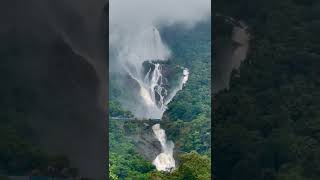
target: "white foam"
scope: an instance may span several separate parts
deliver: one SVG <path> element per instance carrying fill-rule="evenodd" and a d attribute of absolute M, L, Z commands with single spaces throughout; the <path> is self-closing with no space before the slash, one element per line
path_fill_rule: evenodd
<path fill-rule="evenodd" d="M 161 129 L 160 124 L 156 124 L 152 126 L 152 128 L 156 138 L 158 139 L 160 143 L 162 148 L 162 152 L 154 159 L 153 163 L 158 171 L 165 171 L 169 172 L 175 169 L 175 161 L 173 157 L 173 153 L 174 145 L 172 141 L 167 141 L 166 136 L 165 130 Z"/>

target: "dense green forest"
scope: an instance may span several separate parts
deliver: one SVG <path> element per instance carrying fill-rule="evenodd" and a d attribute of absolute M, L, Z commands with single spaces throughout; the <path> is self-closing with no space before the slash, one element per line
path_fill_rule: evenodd
<path fill-rule="evenodd" d="M 56 154 L 51 154 L 38 147 L 31 143 L 27 136 L 29 136 L 30 131 L 27 126 L 20 121 L 22 113 L 13 112 L 9 114 L 4 112 L 1 115 L 0 128 L 0 173 L 3 175 L 24 175 L 28 174 L 37 175 L 43 175 L 61 177 L 68 177 L 77 175 L 77 171 L 75 168 L 71 168 L 68 159 L 64 156 Z"/>
<path fill-rule="evenodd" d="M 320 63 L 320 9 L 320 1 L 314 0 L 245 0 L 241 1 L 229 0 L 216 0 L 215 5 L 215 11 L 247 22 L 251 36 L 249 55 L 238 71 L 234 71 L 230 82 L 230 90 L 219 92 L 214 98 L 214 105 L 213 134 L 214 138 L 213 151 L 214 171 L 215 179 L 227 180 L 320 180 Z M 220 30 L 215 31 L 217 37 L 226 35 Z M 226 27 L 220 23 L 215 26 Z"/>
<path fill-rule="evenodd" d="M 189 68 L 190 72 L 189 80 L 183 90 L 177 94 L 172 103 L 169 104 L 168 109 L 164 114 L 164 118 L 168 123 L 164 125 L 167 130 L 169 139 L 174 139 L 178 149 L 184 152 L 189 152 L 193 150 L 197 151 L 198 153 L 205 154 L 211 157 L 211 86 L 211 28 L 210 24 L 205 23 L 197 26 L 193 29 L 188 31 L 178 31 L 174 29 L 164 34 L 164 38 L 168 39 L 168 43 L 176 54 L 177 59 L 173 61 L 177 63 Z"/>
<path fill-rule="evenodd" d="M 206 180 L 211 178 L 211 100 L 210 95 L 211 89 L 211 30 L 210 23 L 206 22 L 189 29 L 176 26 L 171 27 L 160 30 L 163 39 L 168 45 L 173 52 L 173 56 L 170 61 L 170 65 L 174 66 L 178 65 L 188 68 L 190 72 L 189 80 L 183 90 L 179 92 L 174 99 L 169 105 L 168 109 L 165 113 L 161 125 L 166 131 L 168 138 L 174 141 L 179 163 L 178 167 L 174 172 L 170 173 L 157 172 L 151 162 L 145 160 L 136 152 L 131 137 L 126 135 L 126 131 L 142 131 L 138 127 L 131 123 L 114 120 L 109 120 L 109 161 L 110 159 L 109 171 L 111 179 L 152 179 L 156 180 L 185 179 L 193 179 Z M 110 78 L 110 88 L 109 115 L 126 116 L 124 115 L 132 116 L 130 113 L 123 109 L 117 99 L 117 94 L 126 92 L 117 89 L 116 84 L 112 78 Z"/>
<path fill-rule="evenodd" d="M 21 57 L 23 56 L 22 45 L 12 40 L 13 36 L 5 36 L 1 33 L 1 37 L 6 44 L 0 47 L 1 66 L 0 75 L 1 80 L 4 84 L 0 89 L 1 98 L 0 105 L 0 175 L 25 175 L 29 174 L 38 175 L 54 175 L 57 177 L 69 177 L 77 174 L 77 170 L 71 167 L 69 160 L 64 155 L 49 153 L 43 148 L 39 144 L 35 139 L 33 130 L 29 123 L 34 120 L 33 118 L 34 108 L 38 107 L 37 103 L 36 87 L 42 86 L 32 81 L 26 81 L 30 74 L 21 70 Z M 39 42 L 25 38 L 20 42 L 32 44 L 38 48 L 40 47 Z M 33 61 L 29 64 L 31 68 L 37 61 Z M 38 56 L 42 55 L 45 53 L 38 53 Z M 43 64 L 38 65 L 40 68 Z"/>
<path fill-rule="evenodd" d="M 151 163 L 143 159 L 140 155 L 136 153 L 134 149 L 135 149 L 134 145 L 132 141 L 132 137 L 126 135 L 126 130 L 133 131 L 139 131 L 138 127 L 133 124 L 129 122 L 124 122 L 119 120 L 115 120 L 109 119 L 109 161 L 110 165 L 109 167 L 110 175 L 109 175 L 111 179 L 121 179 L 125 178 L 134 180 L 135 179 L 148 179 L 150 175 L 149 172 L 155 169 Z M 111 174 L 114 174 L 112 178 Z"/>

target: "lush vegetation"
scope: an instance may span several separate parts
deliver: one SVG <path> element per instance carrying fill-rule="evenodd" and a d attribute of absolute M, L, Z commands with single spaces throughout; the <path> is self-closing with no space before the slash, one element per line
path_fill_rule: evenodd
<path fill-rule="evenodd" d="M 118 101 L 114 101 L 112 100 L 110 101 L 109 102 L 109 115 L 112 117 L 133 117 L 132 113 L 129 111 L 123 110 L 123 108 L 122 108 L 120 103 Z"/>
<path fill-rule="evenodd" d="M 189 79 L 182 92 L 181 90 L 170 104 L 164 116 L 162 124 L 167 133 L 168 139 L 175 141 L 175 149 L 179 154 L 178 160 L 179 164 L 177 169 L 171 173 L 167 173 L 157 172 L 151 163 L 143 159 L 136 153 L 132 140 L 127 136 L 125 131 L 128 129 L 127 123 L 114 120 L 109 121 L 109 155 L 110 162 L 109 171 L 113 179 L 173 179 L 190 179 L 209 180 L 211 176 L 211 98 L 210 92 L 211 80 L 211 30 L 210 23 L 203 23 L 191 29 L 182 29 L 179 26 L 166 28 L 161 30 L 163 39 L 170 47 L 173 52 L 173 56 L 168 65 L 174 67 L 181 66 L 189 69 L 190 73 Z M 117 86 L 116 82 L 111 82 L 110 93 L 111 101 L 109 102 L 110 110 L 109 114 L 123 116 L 121 112 L 125 112 L 116 101 L 120 93 L 126 93 L 121 90 L 117 90 Z M 137 130 L 135 126 L 131 125 L 129 129 L 133 132 Z"/>
<path fill-rule="evenodd" d="M 180 166 L 176 170 L 171 173 L 169 173 L 153 172 L 151 176 L 151 180 L 190 180 L 210 180 L 211 178 L 211 160 L 206 156 L 202 156 L 197 153 L 198 152 L 192 151 L 192 152 L 184 154 L 181 155 L 180 160 Z"/>
<path fill-rule="evenodd" d="M 130 131 L 131 133 L 140 129 L 132 123 L 115 120 L 110 120 L 109 123 L 110 127 L 109 136 L 109 145 L 110 149 L 109 154 L 109 176 L 111 180 L 116 180 L 120 179 L 133 180 L 139 179 L 140 180 L 146 180 L 150 179 L 155 180 L 173 180 L 190 179 L 209 180 L 211 176 L 211 161 L 209 157 L 198 153 L 194 151 L 188 153 L 184 153 L 180 155 L 179 160 L 179 166 L 176 170 L 171 173 L 165 173 L 156 171 L 154 166 L 150 162 L 143 159 L 140 155 L 136 153 L 134 145 L 131 138 L 125 131 Z"/>
<path fill-rule="evenodd" d="M 116 178 L 122 179 L 131 180 L 141 179 L 141 180 L 145 179 L 149 179 L 150 172 L 156 168 L 150 162 L 145 160 L 139 155 L 135 152 L 134 148 L 135 148 L 131 138 L 133 138 L 124 131 L 128 130 L 132 132 L 133 131 L 137 131 L 138 127 L 122 121 L 118 120 L 114 120 L 110 119 L 109 122 L 109 170 L 110 172 L 109 177 L 112 179 L 118 179 Z"/>
<path fill-rule="evenodd" d="M 281 0 L 246 0 L 242 1 L 226 0 L 215 1 L 216 9 L 219 13 L 234 17 L 246 21 L 249 25 L 252 38 L 250 45 L 250 53 L 246 60 L 241 66 L 240 70 L 233 73 L 230 84 L 230 90 L 221 92 L 215 96 L 214 123 L 214 143 L 213 147 L 214 159 L 214 171 L 216 179 L 227 180 L 320 180 L 320 102 L 320 70 L 320 38 L 318 34 L 320 29 L 320 2 L 316 0 Z M 218 31 L 216 36 L 221 35 Z"/>
<path fill-rule="evenodd" d="M 32 130 L 28 123 L 32 121 L 31 114 L 34 103 L 34 97 L 33 93 L 28 86 L 23 87 L 19 86 L 15 76 L 8 76 L 7 71 L 10 71 L 1 66 L 2 70 L 0 79 L 7 85 L 0 89 L 1 98 L 0 105 L 0 175 L 25 175 L 29 174 L 40 175 L 53 175 L 57 177 L 69 177 L 77 174 L 77 169 L 72 168 L 65 156 L 55 154 L 51 154 L 39 147 L 39 145 L 34 143 L 34 135 Z M 4 60 L 4 65 L 9 64 L 8 55 L 0 51 L 0 55 Z M 0 50 L 5 51 L 5 47 Z"/>
<path fill-rule="evenodd" d="M 189 79 L 183 90 L 179 92 L 174 99 L 169 105 L 168 109 L 164 115 L 164 119 L 169 119 L 169 123 L 165 124 L 169 139 L 173 139 L 175 142 L 178 150 L 184 152 L 189 152 L 194 150 L 201 154 L 206 154 L 211 156 L 211 85 L 211 28 L 210 23 L 203 23 L 188 31 L 184 30 L 171 29 L 164 32 L 164 37 L 167 41 L 170 47 L 175 53 L 174 62 L 188 68 L 190 72 Z"/>
<path fill-rule="evenodd" d="M 13 117 L 9 116 L 10 117 L 2 117 L 0 124 L 0 170 L 1 174 L 12 175 L 27 175 L 27 174 L 52 176 L 61 177 L 68 177 L 77 175 L 77 170 L 70 167 L 69 162 L 64 156 L 58 155 L 49 154 L 38 147 L 30 143 L 30 140 L 26 138 L 26 133 L 30 131 L 26 129 L 22 130 L 21 124 L 15 121 Z"/>

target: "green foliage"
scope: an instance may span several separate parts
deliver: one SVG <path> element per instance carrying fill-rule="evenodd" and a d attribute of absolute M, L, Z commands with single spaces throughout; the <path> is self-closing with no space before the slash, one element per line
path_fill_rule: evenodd
<path fill-rule="evenodd" d="M 167 134 L 170 140 L 171 139 L 175 139 L 175 148 L 180 150 L 184 152 L 197 151 L 198 153 L 205 154 L 211 157 L 211 125 L 210 118 L 203 115 L 199 115 L 199 117 L 198 117 L 193 120 L 189 122 L 185 122 L 181 120 L 179 120 L 171 122 L 164 122 L 165 128 L 167 130 Z"/>
<path fill-rule="evenodd" d="M 123 110 L 123 108 L 122 108 L 120 103 L 117 101 L 110 100 L 109 103 L 109 116 L 114 117 L 133 117 L 133 114 L 129 111 Z"/>
<path fill-rule="evenodd" d="M 177 33 L 172 31 L 179 30 L 179 27 L 171 28 L 164 32 L 163 38 L 167 42 L 174 53 L 174 57 L 172 61 L 172 65 L 180 65 L 189 69 L 190 75 L 187 83 L 183 90 L 183 91 L 178 92 L 173 101 L 169 105 L 167 113 L 171 120 L 175 120 L 179 119 L 185 121 L 191 121 L 201 114 L 205 114 L 210 118 L 211 102 L 210 96 L 211 90 L 211 33 L 210 24 L 205 23 L 196 26 L 196 27 L 190 30 L 181 30 Z"/>
<path fill-rule="evenodd" d="M 171 60 L 164 65 L 174 67 L 173 71 L 181 70 L 181 66 L 189 69 L 190 73 L 188 82 L 169 105 L 169 109 L 165 113 L 162 124 L 167 133 L 169 139 L 175 141 L 175 150 L 185 152 L 197 151 L 181 156 L 181 166 L 173 174 L 168 174 L 157 172 L 152 164 L 136 154 L 133 143 L 128 134 L 141 130 L 136 124 L 123 122 L 114 120 L 109 121 L 109 143 L 110 167 L 112 171 L 113 178 L 126 179 L 131 179 L 135 180 L 160 178 L 165 179 L 199 179 L 203 180 L 210 179 L 210 160 L 207 156 L 211 157 L 211 92 L 210 88 L 211 84 L 211 33 L 210 24 L 206 22 L 186 31 L 178 26 L 161 30 L 163 39 L 170 47 L 173 52 L 173 56 Z M 111 101 L 109 103 L 111 116 L 124 116 L 125 112 L 116 101 L 119 94 L 126 95 L 130 93 L 123 90 L 117 90 L 117 82 L 111 78 L 110 92 Z M 173 83 L 170 79 L 168 83 Z M 176 80 L 176 77 L 171 78 Z"/>
<path fill-rule="evenodd" d="M 143 159 L 143 158 L 136 154 L 131 151 L 129 152 L 126 153 L 128 154 L 111 153 L 109 158 L 110 162 L 113 172 L 113 174 L 121 179 L 139 179 L 143 180 L 144 179 L 148 179 L 149 176 L 149 172 L 153 171 L 154 169 L 153 165 L 149 162 Z"/>
<path fill-rule="evenodd" d="M 0 168 L 3 174 L 14 175 L 24 175 L 29 174 L 33 172 L 39 175 L 52 175 L 60 177 L 68 177 L 76 175 L 73 168 L 70 167 L 69 162 L 65 157 L 60 155 L 50 154 L 38 147 L 30 143 L 30 140 L 26 138 L 27 134 L 23 134 L 29 131 L 26 125 L 23 130 L 21 130 L 23 123 L 18 123 L 16 118 L 23 118 L 17 113 L 13 113 L 9 115 L 6 112 L 6 117 L 3 113 L 0 122 Z"/>
<path fill-rule="evenodd" d="M 181 65 L 189 69 L 190 75 L 185 87 L 175 97 L 171 103 L 169 103 L 168 110 L 165 112 L 164 119 L 168 120 L 164 124 L 169 139 L 173 139 L 176 147 L 179 151 L 188 152 L 194 150 L 199 153 L 211 156 L 211 30 L 210 23 L 204 22 L 189 30 L 181 30 L 180 27 L 171 28 L 163 33 L 163 37 L 173 51 L 174 55 L 173 64 Z"/>
<path fill-rule="evenodd" d="M 110 165 L 109 163 L 109 176 L 110 180 L 118 180 L 119 179 L 115 172 L 115 167 Z"/>
<path fill-rule="evenodd" d="M 179 169 L 177 169 L 171 173 L 157 172 L 152 173 L 151 178 L 153 180 L 206 180 L 210 180 L 211 178 L 211 163 L 210 159 L 206 156 L 202 156 L 194 151 L 192 151 L 192 152 L 184 154 L 181 155 L 179 159 L 180 160 L 180 164 L 178 168 Z"/>
<path fill-rule="evenodd" d="M 319 78 L 320 56 L 320 39 L 314 28 L 318 27 L 316 22 L 320 21 L 320 16 L 313 16 L 318 13 L 313 10 L 318 8 L 319 2 L 315 1 L 307 1 L 289 0 L 279 1 L 273 0 L 269 1 L 263 0 L 255 1 L 251 0 L 239 1 L 224 1 L 218 0 L 216 6 L 220 13 L 233 16 L 246 21 L 249 25 L 252 38 L 250 45 L 250 53 L 245 62 L 241 65 L 240 72 L 235 72 L 231 79 L 230 90 L 221 92 L 216 97 L 214 115 L 214 149 L 215 175 L 218 179 L 231 180 L 262 180 L 266 179 L 275 180 L 298 179 L 315 180 L 320 178 L 319 167 L 315 164 L 320 164 L 319 122 L 320 116 L 320 83 Z"/>
<path fill-rule="evenodd" d="M 134 145 L 131 138 L 126 134 L 125 129 L 128 129 L 135 132 L 136 127 L 128 126 L 125 122 L 117 120 L 109 120 L 109 154 L 110 170 L 112 170 L 112 174 L 108 174 L 110 178 L 116 178 L 129 180 L 142 179 L 140 180 L 148 179 L 150 172 L 154 170 L 154 166 L 149 161 L 145 160 L 139 155 L 134 151 Z"/>

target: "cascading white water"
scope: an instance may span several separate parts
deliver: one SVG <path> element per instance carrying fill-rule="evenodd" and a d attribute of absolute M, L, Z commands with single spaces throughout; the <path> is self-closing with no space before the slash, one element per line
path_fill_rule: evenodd
<path fill-rule="evenodd" d="M 110 65 L 112 71 L 117 73 L 119 72 L 123 75 L 129 75 L 138 85 L 139 90 L 136 95 L 136 86 L 131 84 L 126 85 L 127 79 L 122 77 L 122 88 L 129 88 L 134 97 L 129 97 L 125 96 L 120 98 L 124 107 L 131 111 L 138 118 L 152 118 L 161 119 L 166 107 L 176 94 L 184 85 L 188 79 L 189 72 L 188 69 L 184 69 L 179 82 L 178 86 L 167 88 L 165 78 L 162 72 L 162 63 L 155 63 L 155 61 L 166 61 L 170 56 L 170 51 L 162 41 L 158 30 L 152 26 L 164 27 L 179 23 L 185 27 L 191 27 L 195 24 L 211 16 L 211 0 L 178 0 L 174 1 L 170 0 L 153 1 L 147 0 L 132 1 L 122 0 L 110 0 L 109 21 L 109 46 L 111 58 Z M 158 170 L 162 170 L 167 171 L 175 167 L 175 162 L 172 155 L 174 145 L 173 142 L 166 142 L 165 133 L 158 125 L 153 127 L 153 131 L 157 134 L 157 132 L 163 132 L 161 136 L 157 136 L 161 144 L 163 152 L 157 156 L 154 162 Z M 145 70 L 143 64 L 146 61 L 153 61 L 154 68 Z"/>
<path fill-rule="evenodd" d="M 189 75 L 189 71 L 186 67 L 183 71 L 183 76 L 184 76 L 182 80 L 182 85 L 180 89 L 181 90 L 184 84 L 188 81 Z"/>
<path fill-rule="evenodd" d="M 155 136 L 159 141 L 161 145 L 162 151 L 154 160 L 153 163 L 158 171 L 165 171 L 169 172 L 175 169 L 175 161 L 173 157 L 173 153 L 174 143 L 171 141 L 167 141 L 166 136 L 165 130 L 161 129 L 160 124 L 156 124 L 152 126 L 152 129 L 155 135 Z"/>
<path fill-rule="evenodd" d="M 177 93 L 178 91 L 182 90 L 183 86 L 185 85 L 188 80 L 189 76 L 189 70 L 186 68 L 184 68 L 183 71 L 183 77 L 180 81 L 179 85 L 174 89 L 172 91 L 167 98 L 165 105 L 167 105 L 171 102 L 173 98 Z"/>
<path fill-rule="evenodd" d="M 183 72 L 183 76 L 180 81 L 179 85 L 170 92 L 164 87 L 164 79 L 162 72 L 162 65 L 159 63 L 154 63 L 151 61 L 166 61 L 170 55 L 170 51 L 169 50 L 162 41 L 159 31 L 154 27 L 145 28 L 142 32 L 130 37 L 131 38 L 136 38 L 135 45 L 130 45 L 130 42 L 134 42 L 132 40 L 128 41 L 127 46 L 121 48 L 118 59 L 122 61 L 123 67 L 129 76 L 138 83 L 140 89 L 138 94 L 141 96 L 143 103 L 143 110 L 135 114 L 138 118 L 148 118 L 161 119 L 161 118 L 169 103 L 178 91 L 182 89 L 182 85 L 187 81 L 185 79 L 186 75 L 185 74 L 186 68 Z M 148 60 L 151 66 L 146 75 L 144 70 L 143 63 Z"/>
<path fill-rule="evenodd" d="M 148 88 L 149 86 L 149 95 L 144 94 L 148 91 L 142 90 L 143 94 L 140 94 L 144 99 L 146 103 L 152 104 L 152 106 L 158 109 L 160 114 L 161 119 L 162 115 L 167 108 L 167 105 L 171 102 L 173 98 L 177 93 L 178 91 L 182 90 L 183 87 L 187 81 L 189 76 L 189 71 L 187 68 L 183 68 L 183 75 L 181 79 L 179 80 L 179 84 L 168 93 L 168 90 L 164 87 L 164 83 L 163 83 L 165 79 L 162 74 L 161 67 L 161 65 L 157 63 L 154 64 L 150 62 L 150 63 L 154 65 L 154 68 L 153 72 L 151 67 L 148 72 L 144 78 L 144 83 Z M 152 103 L 149 103 L 151 99 Z M 155 97 L 159 97 L 158 99 Z"/>
<path fill-rule="evenodd" d="M 118 48 L 118 58 L 122 66 L 122 67 L 131 78 L 132 80 L 136 81 L 139 86 L 139 94 L 143 103 L 143 109 L 135 113 L 135 116 L 139 118 L 144 118 L 161 119 L 163 114 L 167 108 L 167 106 L 179 90 L 181 90 L 188 79 L 189 71 L 187 68 L 182 68 L 183 72 L 180 79 L 176 79 L 180 83 L 174 88 L 171 87 L 170 92 L 165 86 L 166 79 L 163 75 L 163 65 L 158 61 L 165 61 L 169 58 L 170 54 L 169 50 L 162 41 L 159 33 L 156 28 L 152 27 L 153 28 L 147 28 L 139 33 L 130 36 L 130 40 L 120 44 L 125 44 L 126 46 Z M 166 135 L 164 130 L 160 128 L 160 124 L 155 124 L 152 129 L 156 137 L 161 143 L 162 152 L 154 159 L 153 163 L 159 171 L 172 171 L 175 167 L 175 161 L 173 157 L 174 142 L 166 140 Z M 148 61 L 150 66 L 148 70 L 146 71 L 143 63 Z M 137 101 L 137 106 L 141 106 Z M 135 44 L 129 44 L 133 42 Z"/>

